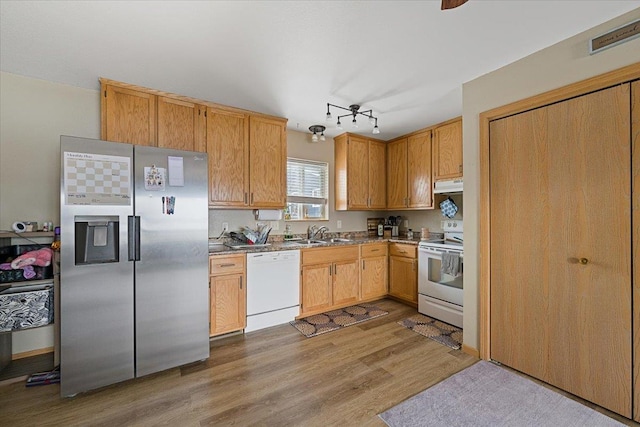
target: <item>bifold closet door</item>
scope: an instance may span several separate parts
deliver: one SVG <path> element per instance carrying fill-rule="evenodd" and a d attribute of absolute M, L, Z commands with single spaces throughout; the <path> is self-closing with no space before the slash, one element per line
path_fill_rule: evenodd
<path fill-rule="evenodd" d="M 495 121 L 490 126 L 491 278 L 491 358 L 625 416 L 631 417 L 631 267 L 631 191 L 630 84 L 624 84 Z"/>
<path fill-rule="evenodd" d="M 634 315 L 634 369 L 633 373 L 634 379 L 634 419 L 640 423 L 640 261 L 638 258 L 640 255 L 640 81 L 634 81 L 632 85 L 632 161 L 633 187 L 632 197 L 633 209 L 633 271 L 634 283 L 633 287 L 634 291 Z"/>

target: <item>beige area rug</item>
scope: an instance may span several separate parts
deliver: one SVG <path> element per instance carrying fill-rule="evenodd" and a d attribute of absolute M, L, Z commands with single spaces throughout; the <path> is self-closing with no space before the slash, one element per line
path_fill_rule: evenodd
<path fill-rule="evenodd" d="M 556 392 L 537 384 L 529 379 L 486 361 L 480 361 L 386 411 L 378 416 L 390 427 L 424 427 L 459 426 L 482 427 L 545 427 L 549 426 L 568 427 L 616 427 L 624 425 L 615 420 Z"/>
<path fill-rule="evenodd" d="M 291 322 L 289 323 L 293 326 L 306 337 L 311 337 L 336 330 L 382 316 L 386 315 L 389 313 L 381 309 L 374 305 L 364 303 L 311 316 Z"/>
<path fill-rule="evenodd" d="M 463 341 L 463 334 L 462 329 L 456 327 L 421 314 L 418 314 L 397 323 L 415 332 L 431 339 L 453 349 L 460 349 Z"/>

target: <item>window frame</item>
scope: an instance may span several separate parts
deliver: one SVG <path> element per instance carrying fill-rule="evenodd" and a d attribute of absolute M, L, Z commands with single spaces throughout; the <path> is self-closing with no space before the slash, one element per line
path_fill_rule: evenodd
<path fill-rule="evenodd" d="M 299 222 L 304 221 L 329 221 L 329 163 L 324 161 L 311 160 L 293 157 L 287 157 L 287 189 L 285 215 L 285 221 Z M 293 195 L 289 195 L 289 165 L 290 161 L 299 165 L 314 165 L 322 167 L 324 175 L 324 193 L 325 197 L 297 196 Z M 291 218 L 289 211 L 289 204 L 312 205 L 323 205 L 325 215 L 321 217 L 313 217 Z M 302 209 L 303 213 L 306 210 Z"/>

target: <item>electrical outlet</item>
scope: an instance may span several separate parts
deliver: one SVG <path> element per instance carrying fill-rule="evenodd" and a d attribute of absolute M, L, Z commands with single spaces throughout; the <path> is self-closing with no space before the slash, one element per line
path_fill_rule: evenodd
<path fill-rule="evenodd" d="M 405 219 L 404 222 L 404 228 L 408 229 L 409 227 L 409 223 L 408 219 Z"/>
<path fill-rule="evenodd" d="M 272 229 L 273 230 L 279 230 L 279 221 L 272 221 L 271 220 L 270 225 Z"/>
<path fill-rule="evenodd" d="M 337 224 L 336 222 L 337 226 L 336 224 L 337 229 L 341 229 L 342 227 L 342 222 L 341 220 L 337 220 Z"/>
<path fill-rule="evenodd" d="M 223 232 L 228 232 L 229 230 L 229 224 L 227 222 L 223 222 L 222 225 Z"/>

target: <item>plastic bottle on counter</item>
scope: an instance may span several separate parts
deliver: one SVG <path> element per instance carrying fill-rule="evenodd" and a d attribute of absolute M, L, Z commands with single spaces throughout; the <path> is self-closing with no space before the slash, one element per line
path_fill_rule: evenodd
<path fill-rule="evenodd" d="M 413 233 L 412 229 L 408 229 L 407 233 L 407 237 L 409 240 L 413 239 Z"/>

